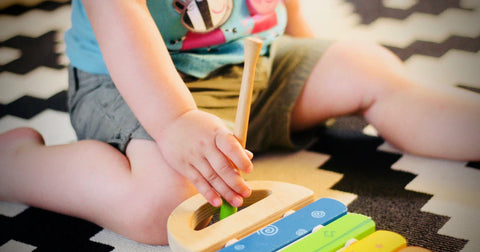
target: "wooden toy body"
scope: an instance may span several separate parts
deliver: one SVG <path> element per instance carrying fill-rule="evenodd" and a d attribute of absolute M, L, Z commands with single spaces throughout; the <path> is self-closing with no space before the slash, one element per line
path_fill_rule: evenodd
<path fill-rule="evenodd" d="M 243 202 L 246 208 L 224 219 L 209 226 L 203 228 L 209 221 L 211 216 L 218 212 L 218 208 L 213 207 L 199 194 L 192 197 L 181 204 L 173 211 L 168 220 L 168 236 L 170 247 L 173 251 L 216 251 L 223 248 L 227 242 L 233 239 L 240 239 L 254 232 L 279 219 L 289 210 L 297 210 L 313 202 L 313 191 L 301 186 L 282 182 L 264 181 L 250 181 L 248 183 L 252 190 L 252 195 Z"/>

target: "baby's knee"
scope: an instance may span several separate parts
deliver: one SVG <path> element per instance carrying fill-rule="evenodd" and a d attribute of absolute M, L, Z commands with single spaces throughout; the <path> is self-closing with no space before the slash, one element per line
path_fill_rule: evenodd
<path fill-rule="evenodd" d="M 372 41 L 360 40 L 342 40 L 335 42 L 330 45 L 325 53 L 325 54 L 333 57 L 344 63 L 356 63 L 369 62 L 376 65 L 381 66 L 387 63 L 389 65 L 397 65 L 401 63 L 401 60 L 392 52 L 379 44 Z"/>
<path fill-rule="evenodd" d="M 135 192 L 136 197 L 128 203 L 127 209 L 124 213 L 127 232 L 126 236 L 138 242 L 155 245 L 167 245 L 168 243 L 167 222 L 171 212 L 182 202 L 188 198 L 189 194 L 182 192 L 175 192 L 171 191 L 167 193 L 165 191 L 160 193 L 141 189 Z"/>
<path fill-rule="evenodd" d="M 141 243 L 149 244 L 154 245 L 168 245 L 168 238 L 166 225 L 168 217 L 168 213 L 165 208 L 160 207 L 156 206 L 150 206 L 143 209 L 137 209 L 130 213 L 132 216 L 129 217 L 130 223 L 127 228 L 130 235 L 127 235 L 129 238 Z"/>

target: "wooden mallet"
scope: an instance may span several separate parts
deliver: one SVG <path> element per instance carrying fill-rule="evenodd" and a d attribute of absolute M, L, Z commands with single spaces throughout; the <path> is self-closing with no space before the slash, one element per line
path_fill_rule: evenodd
<path fill-rule="evenodd" d="M 235 120 L 234 131 L 234 135 L 239 141 L 243 148 L 245 148 L 246 142 L 252 95 L 255 72 L 255 68 L 263 42 L 259 39 L 250 37 L 246 39 L 244 47 L 245 53 L 244 67 L 240 89 L 239 98 Z M 232 206 L 224 200 L 220 208 L 219 219 L 221 220 L 237 212 L 237 208 Z"/>

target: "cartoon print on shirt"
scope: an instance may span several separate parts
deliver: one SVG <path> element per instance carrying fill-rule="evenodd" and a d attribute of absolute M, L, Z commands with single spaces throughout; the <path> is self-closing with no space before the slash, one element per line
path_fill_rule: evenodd
<path fill-rule="evenodd" d="M 226 36 L 231 37 L 239 31 L 244 31 L 237 36 L 241 36 L 263 32 L 274 27 L 278 24 L 277 16 L 275 10 L 280 0 L 174 0 L 173 5 L 175 9 L 181 16 L 182 25 L 189 31 L 183 37 L 177 40 L 171 41 L 171 44 L 182 43 L 181 51 L 202 48 L 208 48 L 212 46 L 218 45 L 226 42 Z M 237 23 L 242 27 L 235 27 L 221 28 L 220 26 L 226 22 L 230 16 L 232 12 L 234 1 L 246 1 L 250 15 Z"/>
<path fill-rule="evenodd" d="M 233 7 L 233 0 L 174 0 L 173 5 L 176 11 L 182 15 L 182 25 L 192 32 L 203 33 L 207 33 L 217 28 L 226 22 L 231 14 Z"/>

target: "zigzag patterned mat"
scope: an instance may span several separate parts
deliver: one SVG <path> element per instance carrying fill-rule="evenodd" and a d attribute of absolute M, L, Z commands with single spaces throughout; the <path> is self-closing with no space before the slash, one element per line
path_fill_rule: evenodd
<path fill-rule="evenodd" d="M 349 211 L 372 217 L 378 228 L 394 231 L 406 237 L 410 245 L 422 246 L 434 251 L 480 251 L 480 164 L 432 159 L 402 154 L 385 143 L 361 117 L 341 117 L 330 129 L 319 132 L 319 140 L 308 150 L 290 154 L 274 153 L 258 157 L 254 160 L 255 172 L 245 178 L 275 180 L 295 183 L 313 189 L 317 198 L 326 197 L 334 198 L 348 205 Z M 480 0 L 363 0 L 302 0 L 308 7 L 303 10 L 317 37 L 329 39 L 359 37 L 373 40 L 386 46 L 400 57 L 414 77 L 422 84 L 480 99 Z M 63 34 L 69 27 L 70 4 L 64 0 L 49 1 L 37 0 L 3 0 L 0 5 L 0 133 L 19 126 L 29 126 L 41 131 L 49 145 L 72 142 L 76 140 L 66 112 L 67 60 L 64 54 Z M 136 243 L 86 221 L 22 205 L 0 202 L 0 251 L 170 251 L 168 246 L 148 246 Z"/>

